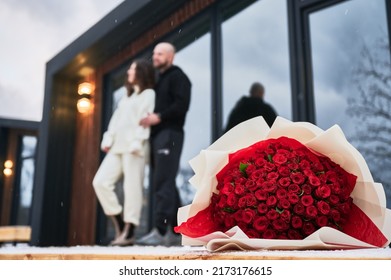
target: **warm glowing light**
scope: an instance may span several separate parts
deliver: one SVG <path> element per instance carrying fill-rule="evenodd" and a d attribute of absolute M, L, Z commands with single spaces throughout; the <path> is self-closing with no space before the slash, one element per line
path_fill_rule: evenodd
<path fill-rule="evenodd" d="M 77 103 L 77 108 L 80 113 L 84 113 L 88 112 L 91 106 L 91 100 L 85 97 L 80 99 L 79 99 Z"/>
<path fill-rule="evenodd" d="M 9 169 L 13 167 L 13 162 L 11 160 L 7 160 L 6 162 L 5 160 L 4 167 Z"/>
<path fill-rule="evenodd" d="M 79 84 L 78 89 L 78 94 L 81 95 L 91 95 L 93 91 L 93 85 L 91 83 L 87 82 L 82 82 L 84 83 Z"/>
<path fill-rule="evenodd" d="M 5 168 L 3 171 L 4 175 L 7 176 L 11 176 L 13 172 L 12 169 L 8 168 Z"/>

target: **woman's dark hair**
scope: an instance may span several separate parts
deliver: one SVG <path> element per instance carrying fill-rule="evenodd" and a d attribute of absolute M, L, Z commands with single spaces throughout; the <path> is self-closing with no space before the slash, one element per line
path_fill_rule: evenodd
<path fill-rule="evenodd" d="M 140 93 L 146 89 L 151 88 L 153 88 L 155 84 L 155 73 L 154 69 L 152 65 L 149 61 L 143 59 L 139 59 L 132 62 L 136 64 L 135 82 L 140 88 Z M 127 79 L 125 84 L 128 92 L 128 96 L 130 96 L 134 91 L 134 85 L 129 83 Z"/>

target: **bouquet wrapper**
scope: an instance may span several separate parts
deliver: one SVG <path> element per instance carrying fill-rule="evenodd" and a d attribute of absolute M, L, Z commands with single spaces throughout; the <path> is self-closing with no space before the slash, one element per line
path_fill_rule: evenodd
<path fill-rule="evenodd" d="M 328 157 L 348 172 L 357 176 L 356 184 L 351 194 L 354 205 L 347 229 L 342 232 L 330 227 L 323 227 L 301 240 L 261 239 L 249 238 L 236 226 L 225 232 L 213 232 L 200 237 L 194 238 L 182 234 L 182 245 L 204 246 L 211 251 L 216 251 L 232 249 L 245 250 L 272 249 L 343 249 L 387 247 L 390 243 L 391 237 L 391 210 L 386 208 L 386 197 L 382 184 L 374 182 L 372 175 L 363 157 L 346 139 L 344 134 L 337 124 L 325 131 L 310 123 L 304 122 L 292 122 L 278 116 L 270 129 L 262 117 L 256 117 L 235 126 L 189 162 L 195 174 L 189 181 L 197 189 L 192 203 L 178 209 L 178 226 L 209 206 L 212 193 L 216 191 L 217 182 L 216 175 L 228 162 L 229 154 L 249 146 L 259 141 L 283 136 L 295 139 L 310 149 Z"/>

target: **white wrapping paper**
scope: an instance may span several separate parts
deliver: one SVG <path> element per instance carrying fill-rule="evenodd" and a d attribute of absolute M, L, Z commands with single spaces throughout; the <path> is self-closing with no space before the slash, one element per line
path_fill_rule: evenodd
<path fill-rule="evenodd" d="M 270 129 L 262 117 L 257 117 L 240 124 L 230 130 L 189 162 L 195 174 L 189 181 L 196 189 L 196 193 L 192 203 L 178 210 L 178 225 L 190 218 L 209 205 L 212 192 L 216 191 L 217 180 L 216 175 L 228 162 L 228 155 L 262 140 L 284 136 L 295 139 L 311 149 L 328 157 L 347 171 L 357 176 L 357 183 L 351 195 L 353 201 L 373 222 L 388 240 L 387 247 L 391 239 L 391 210 L 386 208 L 386 198 L 382 184 L 374 182 L 370 171 L 362 155 L 348 142 L 339 126 L 335 125 L 325 131 L 310 123 L 304 122 L 292 122 L 279 116 Z M 327 227 L 321 228 L 303 240 L 250 239 L 236 226 L 225 232 L 216 232 L 197 238 L 192 238 L 182 235 L 182 245 L 204 245 L 209 251 L 216 251 L 232 249 L 249 250 L 268 249 L 336 249 L 371 248 L 375 246 L 354 238 L 335 229 Z"/>

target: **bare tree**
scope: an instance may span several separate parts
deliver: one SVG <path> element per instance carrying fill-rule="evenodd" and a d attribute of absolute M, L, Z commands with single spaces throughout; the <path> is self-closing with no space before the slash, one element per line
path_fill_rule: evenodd
<path fill-rule="evenodd" d="M 357 68 L 353 70 L 353 79 L 357 89 L 357 95 L 348 99 L 348 105 L 347 112 L 351 117 L 355 117 L 357 125 L 354 133 L 349 139 L 363 155 L 368 163 L 375 180 L 382 183 L 385 189 L 387 197 L 387 205 L 391 206 L 391 75 L 390 52 L 388 36 L 383 36 L 370 48 L 364 43 L 361 53 L 361 59 Z"/>

